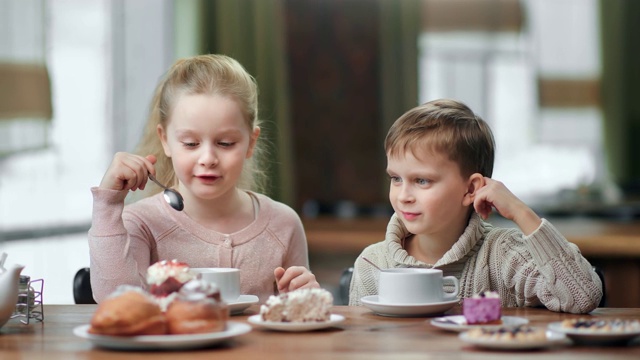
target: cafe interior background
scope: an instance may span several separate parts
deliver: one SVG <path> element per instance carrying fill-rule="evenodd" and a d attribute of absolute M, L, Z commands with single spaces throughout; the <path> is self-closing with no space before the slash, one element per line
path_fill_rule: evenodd
<path fill-rule="evenodd" d="M 260 90 L 260 108 L 264 135 L 270 145 L 271 185 L 267 194 L 295 208 L 307 226 L 320 219 L 346 224 L 353 220 L 383 224 L 391 213 L 388 203 L 383 140 L 389 125 L 404 111 L 427 100 L 444 97 L 461 99 L 488 121 L 496 134 L 497 154 L 494 176 L 541 214 L 550 218 L 581 217 L 624 223 L 638 221 L 637 193 L 640 177 L 637 136 L 640 129 L 640 58 L 635 36 L 639 29 L 640 2 L 629 0 L 214 0 L 0 0 L 0 251 L 9 253 L 8 261 L 27 265 L 22 273 L 44 281 L 44 304 L 73 303 L 72 280 L 76 270 L 89 265 L 87 237 L 93 207 L 89 188 L 98 185 L 115 151 L 133 151 L 142 132 L 152 92 L 159 78 L 177 58 L 203 53 L 222 53 L 235 57 L 256 77 Z M 341 270 L 350 265 L 361 249 L 310 245 L 311 267 L 322 285 L 336 293 Z M 383 240 L 384 227 L 372 241 Z M 336 241 L 348 244 L 349 236 Z"/>

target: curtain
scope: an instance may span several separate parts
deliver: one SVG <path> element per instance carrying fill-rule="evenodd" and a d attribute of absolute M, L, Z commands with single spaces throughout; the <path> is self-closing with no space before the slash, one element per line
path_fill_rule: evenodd
<path fill-rule="evenodd" d="M 293 163 L 291 159 L 291 145 L 288 82 L 285 61 L 285 42 L 283 28 L 283 0 L 258 1 L 250 0 L 216 0 L 203 2 L 204 9 L 203 14 L 203 52 L 225 54 L 236 59 L 256 78 L 259 89 L 259 116 L 262 122 L 262 134 L 269 146 L 269 184 L 266 193 L 275 199 L 289 204 L 293 202 L 294 187 L 293 172 Z"/>
<path fill-rule="evenodd" d="M 263 133 L 269 143 L 270 183 L 267 193 L 274 198 L 288 204 L 295 204 L 296 186 L 291 111 L 286 39 L 285 18 L 287 2 L 283 0 L 216 0 L 203 2 L 203 53 L 222 53 L 233 57 L 243 64 L 256 79 L 260 90 L 260 109 Z M 385 132 L 393 121 L 402 113 L 418 103 L 418 37 L 420 32 L 422 0 L 391 1 L 371 0 L 372 5 L 380 8 L 380 46 L 381 82 L 378 86 L 383 100 L 379 106 L 383 121 L 382 127 Z M 387 193 L 386 187 L 380 192 Z"/>

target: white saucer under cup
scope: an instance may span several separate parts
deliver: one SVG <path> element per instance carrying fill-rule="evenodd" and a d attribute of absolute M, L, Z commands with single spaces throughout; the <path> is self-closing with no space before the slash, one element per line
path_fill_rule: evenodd
<path fill-rule="evenodd" d="M 380 302 L 388 304 L 419 304 L 438 303 L 445 302 L 457 299 L 459 291 L 459 281 L 453 276 L 449 276 L 443 277 L 443 270 L 435 269 L 413 268 L 397 268 L 393 269 L 387 269 L 380 271 L 378 295 Z M 443 289 L 445 281 L 454 283 L 454 292 L 449 293 L 445 293 Z"/>

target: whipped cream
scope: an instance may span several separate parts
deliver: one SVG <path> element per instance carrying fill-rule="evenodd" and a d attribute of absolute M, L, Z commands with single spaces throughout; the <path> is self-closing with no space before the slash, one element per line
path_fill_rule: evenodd
<path fill-rule="evenodd" d="M 159 285 L 165 282 L 168 278 L 172 277 L 180 283 L 185 283 L 195 278 L 195 274 L 191 272 L 189 267 L 186 263 L 180 262 L 174 259 L 170 261 L 164 260 L 151 265 L 147 270 L 147 275 L 146 280 L 148 285 Z"/>
<path fill-rule="evenodd" d="M 472 296 L 473 299 L 488 298 L 500 298 L 499 294 L 497 292 L 493 291 L 484 291 L 482 292 L 481 292 Z"/>

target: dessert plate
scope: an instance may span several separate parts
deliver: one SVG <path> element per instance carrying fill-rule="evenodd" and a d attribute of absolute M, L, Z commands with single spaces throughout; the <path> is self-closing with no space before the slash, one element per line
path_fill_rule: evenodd
<path fill-rule="evenodd" d="M 454 315 L 452 316 L 445 316 L 432 319 L 430 323 L 435 326 L 442 329 L 458 332 L 464 331 L 479 327 L 486 328 L 491 328 L 510 327 L 528 324 L 529 320 L 525 318 L 509 316 L 501 316 L 502 324 L 492 324 L 488 325 L 486 324 L 468 325 L 464 316 L 462 315 Z"/>
<path fill-rule="evenodd" d="M 73 332 L 76 336 L 87 339 L 95 346 L 112 349 L 125 350 L 152 350 L 163 349 L 178 350 L 208 347 L 251 331 L 251 326 L 240 322 L 228 321 L 226 330 L 225 331 L 202 334 L 182 335 L 153 335 L 128 337 L 100 335 L 87 333 L 90 325 L 82 325 L 74 328 Z"/>
<path fill-rule="evenodd" d="M 362 298 L 361 300 L 364 305 L 378 315 L 394 317 L 413 317 L 434 315 L 441 314 L 450 309 L 460 301 L 456 299 L 451 301 L 423 304 L 397 304 L 381 303 L 378 299 L 378 295 L 370 295 Z"/>
<path fill-rule="evenodd" d="M 564 334 L 557 333 L 550 331 L 546 331 L 546 339 L 542 340 L 491 340 L 479 338 L 476 338 L 469 336 L 469 332 L 466 331 L 459 334 L 459 338 L 464 342 L 483 348 L 499 350 L 527 350 L 540 349 L 555 346 L 569 345 L 571 343 Z"/>
<path fill-rule="evenodd" d="M 344 316 L 331 313 L 329 321 L 319 322 L 283 322 L 263 321 L 260 314 L 248 317 L 248 321 L 256 326 L 272 330 L 294 332 L 298 332 L 316 330 L 331 327 L 345 320 Z"/>
<path fill-rule="evenodd" d="M 578 329 L 566 328 L 562 326 L 562 322 L 555 322 L 548 324 L 548 329 L 554 332 L 565 334 L 570 339 L 579 344 L 596 345 L 619 344 L 630 341 L 636 337 L 640 336 L 640 329 L 629 330 L 625 331 L 609 331 L 605 332 L 601 330 Z"/>
<path fill-rule="evenodd" d="M 254 295 L 240 295 L 236 302 L 234 302 L 229 304 L 228 303 L 231 315 L 235 315 L 242 314 L 246 309 L 252 305 L 259 303 L 259 298 Z"/>

